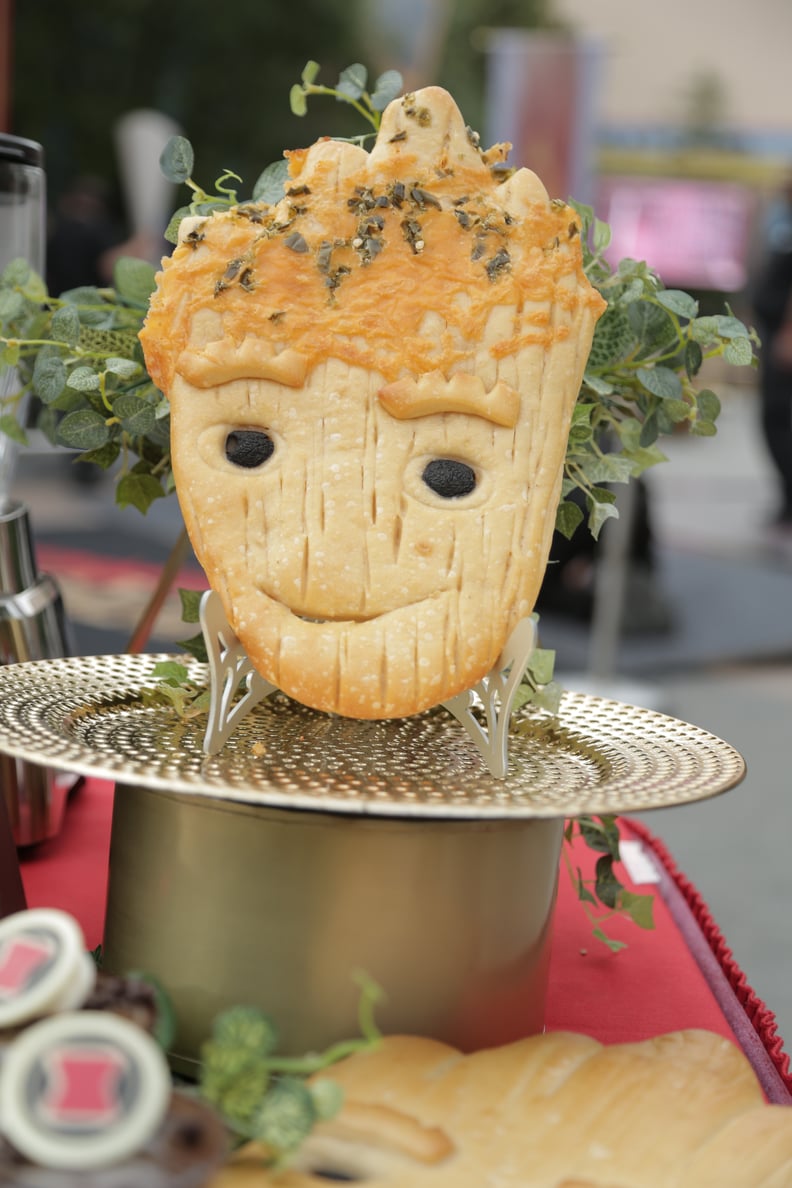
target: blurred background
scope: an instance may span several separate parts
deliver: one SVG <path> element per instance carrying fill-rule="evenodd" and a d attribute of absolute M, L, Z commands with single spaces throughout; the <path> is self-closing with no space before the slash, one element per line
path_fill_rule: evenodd
<path fill-rule="evenodd" d="M 552 194 L 589 201 L 613 229 L 612 256 L 646 258 L 667 285 L 693 292 L 705 313 L 729 308 L 753 324 L 768 255 L 785 260 L 792 249 L 792 218 L 786 198 L 792 176 L 792 93 L 787 82 L 792 6 L 781 0 L 726 7 L 714 0 L 643 5 L 617 0 L 303 0 L 298 9 L 269 0 L 236 0 L 226 6 L 195 0 L 72 0 L 0 0 L 0 128 L 43 144 L 47 169 L 50 285 L 53 291 L 103 278 L 118 245 L 158 258 L 168 214 L 184 200 L 160 177 L 156 159 L 170 133 L 181 130 L 195 144 L 198 178 L 207 186 L 228 167 L 250 186 L 283 149 L 361 130 L 345 106 L 319 100 L 302 120 L 289 112 L 289 89 L 312 57 L 329 85 L 352 62 L 402 70 L 407 87 L 436 82 L 451 88 L 467 119 L 486 141 L 511 140 L 514 164 L 535 168 Z M 717 801 L 652 815 L 647 819 L 703 894 L 753 987 L 776 1013 L 789 1046 L 792 1035 L 792 780 L 792 507 L 787 507 L 781 475 L 785 437 L 792 436 L 792 365 L 774 374 L 775 420 L 768 419 L 759 373 L 714 366 L 705 378 L 724 403 L 716 439 L 673 436 L 665 447 L 671 465 L 657 467 L 624 503 L 621 525 L 608 524 L 597 550 L 588 541 L 558 542 L 540 604 L 543 644 L 556 649 L 558 676 L 566 684 L 656 708 L 712 730 L 740 749 L 749 763 L 745 784 Z M 30 506 L 40 557 L 61 582 L 78 652 L 123 651 L 143 601 L 181 528 L 175 500 L 158 501 L 146 517 L 113 505 L 112 477 L 84 472 L 53 451 L 22 454 L 13 493 Z M 171 600 L 157 623 L 151 647 L 169 649 L 185 633 Z M 182 584 L 201 581 L 187 560 Z M 62 249 L 78 237 L 80 254 Z"/>

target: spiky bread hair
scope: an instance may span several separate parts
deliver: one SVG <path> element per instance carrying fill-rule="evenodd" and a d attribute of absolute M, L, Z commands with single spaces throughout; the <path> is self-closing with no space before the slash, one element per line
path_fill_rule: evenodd
<path fill-rule="evenodd" d="M 499 362 L 531 344 L 545 348 L 569 339 L 576 315 L 592 325 L 604 304 L 583 276 L 578 217 L 564 202 L 551 202 L 539 178 L 526 168 L 510 173 L 502 168 L 508 145 L 482 153 L 449 94 L 439 88 L 429 88 L 392 103 L 385 111 L 376 144 L 370 153 L 350 143 L 327 140 L 288 154 L 291 177 L 284 199 L 273 207 L 243 205 L 184 229 L 181 244 L 165 265 L 142 336 L 151 377 L 167 393 L 177 370 L 196 386 L 213 386 L 218 380 L 251 375 L 297 385 L 327 356 L 378 371 L 387 382 L 432 372 L 473 374 L 494 388 Z M 189 349 L 196 313 L 205 309 L 219 315 L 217 339 L 197 353 Z M 179 285 L 179 300 L 170 300 L 174 285 Z M 498 309 L 497 328 L 487 324 Z"/>

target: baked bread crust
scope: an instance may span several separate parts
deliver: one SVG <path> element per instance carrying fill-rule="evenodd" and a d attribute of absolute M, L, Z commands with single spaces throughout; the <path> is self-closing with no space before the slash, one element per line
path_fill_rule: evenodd
<path fill-rule="evenodd" d="M 583 273 L 578 218 L 568 206 L 550 200 L 536 176 L 523 168 L 504 181 L 493 169 L 505 155 L 504 145 L 484 154 L 475 146 L 450 95 L 429 87 L 388 106 L 373 151 L 329 140 L 290 155 L 291 181 L 286 198 L 274 208 L 244 206 L 188 226 L 162 272 L 141 339 L 150 373 L 171 400 L 173 466 L 179 500 L 195 551 L 256 669 L 286 693 L 315 708 L 357 717 L 386 718 L 417 712 L 470 687 L 494 666 L 512 629 L 532 611 L 549 553 L 571 416 L 602 301 Z M 275 448 L 261 466 L 244 469 L 229 459 L 224 447 L 230 431 L 265 430 Z M 473 476 L 473 489 L 448 496 L 427 485 L 426 467 L 436 459 L 463 465 Z"/>
<path fill-rule="evenodd" d="M 286 1188 L 316 1188 L 327 1181 L 315 1172 L 349 1172 L 364 1183 L 399 1188 L 589 1188 L 777 1188 L 792 1184 L 792 1110 L 767 1105 L 748 1061 L 733 1043 L 711 1033 L 690 1029 L 631 1044 L 605 1046 L 585 1036 L 556 1032 L 468 1056 L 435 1041 L 412 1037 L 388 1037 L 377 1049 L 353 1056 L 327 1073 L 343 1087 L 347 1101 L 336 1121 L 321 1124 L 299 1153 L 299 1166 L 270 1177 L 261 1168 L 261 1149 L 243 1148 L 210 1188 L 261 1188 L 270 1181 Z M 412 1118 L 414 1128 L 445 1135 L 450 1149 L 433 1159 L 412 1142 L 408 1126 L 381 1125 L 375 1113 L 361 1122 L 360 1109 L 392 1111 L 395 1119 Z"/>

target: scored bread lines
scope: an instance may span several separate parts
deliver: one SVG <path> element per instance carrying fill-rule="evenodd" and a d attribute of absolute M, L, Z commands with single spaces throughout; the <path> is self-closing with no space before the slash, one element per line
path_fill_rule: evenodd
<path fill-rule="evenodd" d="M 196 551 L 256 669 L 290 695 L 317 709 L 365 719 L 416 713 L 470 688 L 491 670 L 515 624 L 530 614 L 544 571 L 561 483 L 569 419 L 600 301 L 582 274 L 571 211 L 550 203 L 540 181 L 524 170 L 497 185 L 446 92 L 431 88 L 388 107 L 374 151 L 327 141 L 292 156 L 293 185 L 310 194 L 299 217 L 299 236 L 310 252 L 291 252 L 273 223 L 265 233 L 234 213 L 212 216 L 198 246 L 180 248 L 165 269 L 143 341 L 157 371 L 177 370 L 171 394 L 176 485 Z M 358 258 L 330 302 L 310 248 L 356 221 L 354 192 L 384 195 L 394 176 L 417 179 L 407 196 L 427 242 L 420 252 L 399 231 L 400 210 L 388 207 L 384 242 L 367 265 Z M 265 469 L 278 473 L 278 450 L 261 474 L 245 476 L 251 499 L 239 497 L 241 481 L 220 458 L 208 475 L 195 476 L 187 444 L 208 422 L 202 407 L 207 401 L 221 419 L 227 402 L 235 410 L 225 424 L 270 423 L 286 447 L 279 484 L 269 483 Z M 417 507 L 414 490 L 396 490 L 424 454 L 461 460 L 497 486 L 497 498 L 484 500 L 484 488 L 438 515 Z M 226 286 L 208 314 L 201 293 L 221 260 L 243 254 L 247 242 L 261 281 L 260 295 Z M 492 223 L 487 254 L 508 243 L 506 271 L 470 262 L 473 241 L 453 206 L 468 186 L 472 216 Z M 167 295 L 177 266 L 190 292 L 175 306 L 168 336 Z M 206 509 L 216 498 L 219 470 L 231 495 L 225 518 Z M 436 403 L 439 382 L 458 399 L 451 412 Z M 408 305 L 379 315 L 395 291 Z M 349 448 L 359 439 L 360 464 L 349 462 Z M 289 313 L 274 325 L 268 303 Z M 285 220 L 292 200 L 285 199 L 273 217 Z M 233 524 L 236 498 L 246 523 Z M 432 505 L 419 489 L 417 504 Z"/>

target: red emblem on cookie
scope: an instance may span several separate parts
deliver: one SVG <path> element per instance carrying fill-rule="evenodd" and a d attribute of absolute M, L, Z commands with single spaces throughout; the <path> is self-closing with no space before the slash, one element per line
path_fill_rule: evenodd
<path fill-rule="evenodd" d="M 74 1008 L 83 1003 L 95 980 L 95 966 L 86 952 L 83 934 L 77 921 L 67 913 L 54 909 L 34 909 L 13 914 L 0 921 L 0 1027 L 15 1027 L 52 1012 Z"/>
<path fill-rule="evenodd" d="M 38 1116 L 49 1125 L 60 1129 L 93 1127 L 100 1128 L 113 1124 L 124 1110 L 123 1079 L 131 1064 L 124 1052 L 117 1047 L 89 1042 L 82 1045 L 68 1044 L 50 1049 L 40 1064 L 45 1078 L 45 1091 L 34 1106 Z"/>
<path fill-rule="evenodd" d="M 108 1012 L 84 1011 L 58 1014 L 29 1027 L 6 1049 L 0 1077 L 0 1128 L 8 1141 L 30 1160 L 48 1168 L 82 1170 L 120 1163 L 146 1145 L 159 1128 L 169 1107 L 171 1092 L 170 1074 L 164 1055 L 154 1040 L 129 1020 Z"/>
<path fill-rule="evenodd" d="M 27 936 L 23 934 L 17 937 L 13 936 L 0 945 L 0 999 L 7 1000 L 18 996 L 35 980 L 41 976 L 47 966 L 51 964 L 58 947 L 54 937 L 43 934 L 36 936 Z"/>

